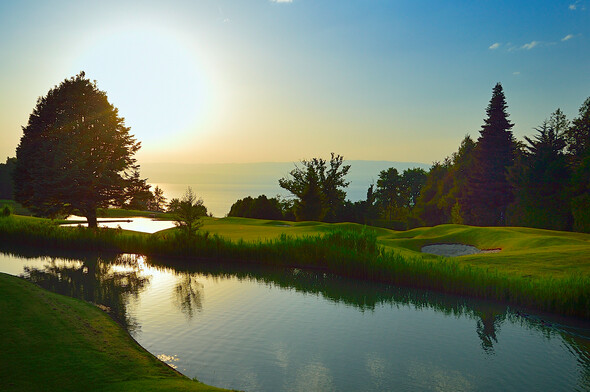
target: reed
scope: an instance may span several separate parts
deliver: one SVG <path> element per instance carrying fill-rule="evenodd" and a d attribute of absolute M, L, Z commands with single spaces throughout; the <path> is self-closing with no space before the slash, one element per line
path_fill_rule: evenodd
<path fill-rule="evenodd" d="M 324 234 L 297 236 L 281 235 L 276 238 L 256 241 L 231 241 L 216 234 L 199 232 L 189 240 L 174 229 L 152 234 L 130 232 L 117 229 L 95 229 L 60 227 L 47 220 L 25 217 L 9 216 L 0 219 L 0 238 L 13 244 L 83 250 L 96 250 L 144 254 L 173 262 L 176 258 L 216 261 L 229 261 L 287 267 L 311 268 L 328 271 L 344 276 L 432 290 L 460 295 L 496 300 L 519 306 L 550 312 L 590 319 L 590 277 L 574 269 L 557 275 L 525 276 L 502 269 L 463 263 L 458 260 L 432 256 L 424 257 L 393 248 L 385 248 L 379 244 L 377 231 L 366 227 L 335 227 Z"/>

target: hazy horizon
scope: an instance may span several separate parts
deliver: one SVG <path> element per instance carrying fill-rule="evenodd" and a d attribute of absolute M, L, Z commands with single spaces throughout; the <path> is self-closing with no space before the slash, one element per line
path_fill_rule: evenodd
<path fill-rule="evenodd" d="M 188 186 L 192 187 L 195 194 L 203 200 L 205 205 L 214 216 L 219 217 L 225 216 L 229 211 L 233 203 L 248 196 L 255 197 L 264 194 L 268 197 L 282 196 L 289 197 L 289 192 L 281 188 L 278 184 L 279 178 L 285 177 L 294 168 L 295 162 L 260 162 L 256 163 L 196 164 L 178 164 L 150 163 L 142 164 L 140 168 L 141 178 L 148 178 L 147 183 L 152 185 L 152 191 L 156 185 L 162 188 L 167 199 L 182 197 Z M 348 199 L 354 202 L 365 198 L 367 189 L 371 183 L 376 183 L 380 171 L 394 166 L 400 173 L 406 169 L 419 167 L 427 170 L 431 166 L 423 163 L 408 162 L 353 160 L 347 160 L 343 163 L 351 165 L 350 173 L 345 178 L 351 184 L 345 189 Z"/>

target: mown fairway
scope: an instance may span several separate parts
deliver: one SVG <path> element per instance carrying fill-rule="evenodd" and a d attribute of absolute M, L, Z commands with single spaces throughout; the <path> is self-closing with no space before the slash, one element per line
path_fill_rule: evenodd
<path fill-rule="evenodd" d="M 535 276 L 552 276 L 556 278 L 572 273 L 590 275 L 590 234 L 545 230 L 529 228 L 501 227 L 477 227 L 451 224 L 432 227 L 419 228 L 407 231 L 395 231 L 374 227 L 379 243 L 387 249 L 395 250 L 408 255 L 421 255 L 424 259 L 441 260 L 436 256 L 423 254 L 419 251 L 423 245 L 445 243 L 458 243 L 475 246 L 480 249 L 502 249 L 497 253 L 491 253 L 456 257 L 461 263 L 479 266 L 486 266 L 528 277 Z M 232 240 L 256 241 L 277 238 L 283 233 L 294 236 L 317 235 L 325 233 L 336 227 L 343 228 L 357 228 L 361 225 L 347 223 L 333 224 L 313 222 L 295 222 L 271 221 L 242 218 L 205 218 L 202 229 Z"/>

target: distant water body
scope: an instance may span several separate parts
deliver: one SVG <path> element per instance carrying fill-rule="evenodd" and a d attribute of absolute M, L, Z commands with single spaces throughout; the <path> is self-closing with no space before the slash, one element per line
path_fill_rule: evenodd
<path fill-rule="evenodd" d="M 141 167 L 141 174 L 154 188 L 157 184 L 163 191 L 166 199 L 181 198 L 189 185 L 198 197 L 202 198 L 209 212 L 218 217 L 226 216 L 233 203 L 248 196 L 255 197 L 263 194 L 269 197 L 283 196 L 288 198 L 289 192 L 279 186 L 278 180 L 287 176 L 295 167 L 295 163 L 291 162 L 262 162 L 264 163 L 201 164 L 143 163 Z M 355 201 L 365 199 L 367 190 L 371 183 L 376 183 L 380 171 L 393 167 L 397 169 L 400 173 L 409 168 L 422 168 L 426 170 L 431 166 L 425 163 L 409 162 L 379 161 L 344 161 L 352 166 L 346 178 L 350 183 L 346 190 L 348 200 Z"/>

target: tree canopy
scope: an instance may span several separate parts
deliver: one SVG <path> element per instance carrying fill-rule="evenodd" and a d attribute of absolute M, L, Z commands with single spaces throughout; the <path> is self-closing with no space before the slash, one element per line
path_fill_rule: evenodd
<path fill-rule="evenodd" d="M 51 217 L 76 211 L 87 218 L 89 227 L 97 227 L 96 209 L 120 203 L 131 196 L 128 190 L 146 182 L 140 178 L 134 155 L 141 146 L 130 133 L 118 111 L 108 100 L 106 93 L 98 89 L 96 83 L 87 79 L 83 71 L 50 90 L 46 96 L 39 98 L 26 126 L 22 128 L 23 135 L 17 148 L 17 164 L 15 170 L 15 199 L 38 215 Z"/>
<path fill-rule="evenodd" d="M 279 185 L 293 194 L 297 199 L 294 206 L 295 217 L 299 220 L 336 221 L 339 211 L 343 207 L 346 195 L 344 190 L 349 184 L 345 179 L 351 165 L 343 165 L 344 160 L 342 156 L 332 153 L 328 169 L 326 160 L 319 158 L 301 161 L 303 167 L 297 167 L 289 173 L 291 177 L 279 179 Z"/>

